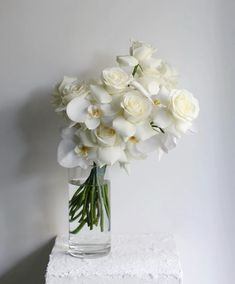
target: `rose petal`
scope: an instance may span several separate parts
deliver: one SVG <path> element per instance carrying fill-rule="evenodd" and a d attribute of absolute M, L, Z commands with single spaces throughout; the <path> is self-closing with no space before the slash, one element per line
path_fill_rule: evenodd
<path fill-rule="evenodd" d="M 75 122 L 84 122 L 86 118 L 87 114 L 87 108 L 90 104 L 88 100 L 78 97 L 76 98 L 74 98 L 67 106 L 67 114 L 70 119 Z"/>

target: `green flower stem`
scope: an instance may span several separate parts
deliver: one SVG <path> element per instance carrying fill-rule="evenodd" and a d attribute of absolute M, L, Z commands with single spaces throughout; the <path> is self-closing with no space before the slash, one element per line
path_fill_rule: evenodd
<path fill-rule="evenodd" d="M 77 222 L 78 226 L 73 230 L 69 233 L 76 234 L 86 225 L 92 230 L 96 226 L 100 225 L 101 232 L 105 231 L 104 230 L 104 214 L 106 214 L 109 220 L 110 216 L 110 209 L 108 191 L 108 185 L 104 184 L 104 178 L 106 167 L 99 168 L 94 164 L 89 176 L 84 183 L 80 185 L 69 202 L 69 222 Z"/>
<path fill-rule="evenodd" d="M 95 188 L 93 184 L 92 186 L 91 193 L 91 198 L 90 202 L 91 200 L 90 207 L 90 213 L 91 223 L 90 227 L 91 231 L 93 229 L 94 219 L 94 192 Z"/>
<path fill-rule="evenodd" d="M 102 203 L 101 186 L 99 180 L 99 173 L 96 167 L 95 172 L 95 176 L 97 188 L 98 195 L 99 199 L 98 203 L 100 214 L 100 224 L 101 232 L 103 232 L 104 228 L 104 215 Z"/>
<path fill-rule="evenodd" d="M 104 206 L 106 211 L 106 213 L 109 219 L 110 215 L 109 202 L 108 202 L 106 194 L 106 190 L 105 190 L 107 186 L 108 185 L 104 185 L 102 188 L 102 197 L 104 202 Z"/>

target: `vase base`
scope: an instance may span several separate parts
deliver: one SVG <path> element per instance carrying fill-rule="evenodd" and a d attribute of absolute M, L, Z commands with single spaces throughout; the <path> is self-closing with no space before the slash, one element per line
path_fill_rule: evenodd
<path fill-rule="evenodd" d="M 110 244 L 98 244 L 94 245 L 88 244 L 72 244 L 70 243 L 68 252 L 71 256 L 79 258 L 97 258 L 105 256 L 109 254 L 111 250 L 111 248 Z"/>

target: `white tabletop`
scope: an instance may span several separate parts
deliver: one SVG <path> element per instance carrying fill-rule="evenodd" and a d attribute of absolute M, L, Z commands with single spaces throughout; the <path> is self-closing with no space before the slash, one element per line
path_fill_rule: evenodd
<path fill-rule="evenodd" d="M 156 234 L 130 235 L 112 235 L 112 252 L 107 256 L 95 259 L 80 259 L 72 257 L 66 253 L 66 243 L 63 238 L 57 237 L 54 247 L 52 251 L 47 269 L 46 280 L 46 284 L 73 284 L 77 283 L 82 284 L 144 284 L 152 283 L 163 284 L 177 284 L 182 283 L 182 270 L 174 239 L 172 235 L 164 233 Z"/>

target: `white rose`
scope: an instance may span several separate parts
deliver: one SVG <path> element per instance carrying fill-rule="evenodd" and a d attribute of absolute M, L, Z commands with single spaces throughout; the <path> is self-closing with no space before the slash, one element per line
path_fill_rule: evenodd
<path fill-rule="evenodd" d="M 197 99 L 193 97 L 191 93 L 186 90 L 178 90 L 176 89 L 171 91 L 169 108 L 175 118 L 176 118 L 183 121 L 190 122 L 196 118 L 198 116 L 199 112 L 199 104 Z"/>
<path fill-rule="evenodd" d="M 65 76 L 61 82 L 56 85 L 53 94 L 53 101 L 52 103 L 57 111 L 64 111 L 67 104 L 76 97 L 82 97 L 84 98 L 89 92 L 87 84 L 84 82 L 80 82 L 75 78 L 71 77 L 67 77 Z"/>
<path fill-rule="evenodd" d="M 110 92 L 120 92 L 124 90 L 128 85 L 132 79 L 132 76 L 128 75 L 125 71 L 118 67 L 114 67 L 110 68 L 107 68 L 102 71 L 102 79 L 107 88 Z"/>
<path fill-rule="evenodd" d="M 64 103 L 68 103 L 70 101 L 74 98 L 80 96 L 84 96 L 88 93 L 88 89 L 87 85 L 83 82 L 79 82 L 76 78 L 71 77 L 67 77 L 65 76 L 62 81 L 58 86 L 58 90 L 62 97 L 63 97 Z"/>
<path fill-rule="evenodd" d="M 142 121 L 149 116 L 150 112 L 151 114 L 152 106 L 150 100 L 143 95 L 137 91 L 131 91 L 126 93 L 123 97 L 123 102 L 122 100 L 121 105 L 124 110 L 124 115 L 126 119 L 133 123 Z"/>
<path fill-rule="evenodd" d="M 143 61 L 149 59 L 153 54 L 156 50 L 155 48 L 154 48 L 150 45 L 146 43 L 139 41 L 134 41 L 133 40 L 132 45 L 130 48 L 130 52 L 131 56 L 133 56 L 139 61 Z"/>

